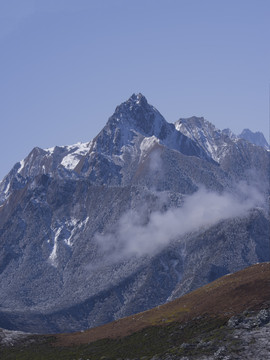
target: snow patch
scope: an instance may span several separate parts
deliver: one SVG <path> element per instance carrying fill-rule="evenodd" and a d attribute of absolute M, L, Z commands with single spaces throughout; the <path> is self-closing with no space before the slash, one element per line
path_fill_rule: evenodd
<path fill-rule="evenodd" d="M 72 236 L 74 231 L 73 230 L 71 235 L 68 239 L 64 239 L 64 242 L 67 246 L 72 247 L 73 243 L 71 241 Z"/>
<path fill-rule="evenodd" d="M 72 154 L 67 155 L 65 158 L 64 157 L 61 163 L 65 168 L 69 170 L 73 170 L 77 165 L 79 163 L 80 159 L 76 158 L 76 155 Z"/>
<path fill-rule="evenodd" d="M 147 137 L 143 139 L 140 145 L 140 149 L 141 153 L 140 157 L 140 161 L 144 160 L 147 155 L 149 151 L 150 150 L 157 144 L 159 144 L 159 139 L 158 139 L 154 136 L 150 136 L 152 137 Z"/>
<path fill-rule="evenodd" d="M 76 167 L 80 160 L 82 156 L 86 155 L 90 148 L 91 144 L 87 143 L 78 143 L 78 144 L 67 146 L 67 150 L 72 151 L 62 159 L 61 164 L 62 165 L 67 169 L 70 170 L 74 170 L 75 166 Z"/>
<path fill-rule="evenodd" d="M 59 227 L 61 228 L 58 228 L 55 234 L 54 239 L 54 245 L 51 253 L 49 257 L 49 260 L 52 266 L 57 267 L 57 255 L 58 239 L 60 234 L 63 228 L 64 227 Z"/>
<path fill-rule="evenodd" d="M 77 230 L 82 228 L 83 227 L 88 223 L 89 219 L 89 217 L 88 217 L 83 221 L 81 221 L 75 218 L 73 218 L 67 221 L 65 224 L 67 228 L 72 228 L 70 231 L 70 235 L 68 238 L 64 239 L 64 243 L 68 246 L 71 247 L 73 246 L 73 242 L 72 239 L 74 236 Z"/>
<path fill-rule="evenodd" d="M 20 168 L 18 169 L 18 173 L 19 173 L 23 170 L 25 163 L 24 159 L 20 161 Z"/>
<path fill-rule="evenodd" d="M 5 190 L 4 189 L 4 194 L 7 195 L 10 188 L 10 182 L 9 182 Z"/>
<path fill-rule="evenodd" d="M 48 148 L 44 149 L 45 151 L 49 153 L 49 155 L 52 155 L 54 153 L 55 149 L 55 147 L 50 147 L 52 148 Z"/>

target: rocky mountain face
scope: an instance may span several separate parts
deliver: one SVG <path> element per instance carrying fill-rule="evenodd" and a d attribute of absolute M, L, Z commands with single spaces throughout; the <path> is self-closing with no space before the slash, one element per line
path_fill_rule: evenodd
<path fill-rule="evenodd" d="M 255 132 L 255 133 L 248 129 L 244 129 L 238 136 L 238 137 L 246 140 L 255 145 L 260 146 L 266 149 L 269 149 L 269 145 L 264 136 L 263 133 L 259 132 Z"/>
<path fill-rule="evenodd" d="M 118 106 L 101 132 L 89 143 L 45 149 L 36 148 L 22 161 L 16 164 L 0 185 L 0 327 L 31 332 L 59 332 L 86 329 L 162 304 L 221 276 L 258 262 L 270 261 L 268 200 L 269 194 L 270 153 L 261 146 L 256 146 L 226 130 L 221 131 L 202 118 L 181 119 L 174 124 L 168 123 L 143 95 L 137 94 Z"/>

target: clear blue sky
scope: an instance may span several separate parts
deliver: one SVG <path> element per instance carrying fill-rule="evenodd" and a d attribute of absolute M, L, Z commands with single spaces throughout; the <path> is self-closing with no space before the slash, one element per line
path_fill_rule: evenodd
<path fill-rule="evenodd" d="M 48 147 L 89 141 L 100 131 L 118 104 L 126 100 L 132 93 L 142 92 L 151 104 L 157 108 L 170 123 L 182 117 L 203 116 L 219 128 L 229 128 L 236 133 L 247 127 L 254 131 L 262 131 L 268 139 L 269 117 L 268 100 L 270 73 L 270 0 L 95 0 L 0 0 L 0 97 L 1 140 L 0 145 L 0 179 L 35 146 Z"/>

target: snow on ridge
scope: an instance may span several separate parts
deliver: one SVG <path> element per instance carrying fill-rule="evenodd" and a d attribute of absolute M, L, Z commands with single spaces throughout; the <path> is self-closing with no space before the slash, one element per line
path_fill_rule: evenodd
<path fill-rule="evenodd" d="M 89 150 L 91 146 L 92 142 L 85 142 L 87 143 L 78 142 L 78 143 L 71 145 L 70 145 L 59 147 L 65 149 L 67 152 L 66 156 L 64 156 L 60 164 L 69 170 L 74 170 L 75 166 L 76 167 L 80 160 L 82 156 L 86 155 Z M 50 147 L 52 148 L 48 148 L 44 149 L 48 154 L 49 156 L 53 155 L 56 147 Z"/>
<path fill-rule="evenodd" d="M 20 161 L 20 168 L 18 169 L 18 173 L 19 173 L 23 170 L 25 163 L 24 159 Z"/>
<path fill-rule="evenodd" d="M 141 152 L 144 152 L 148 150 L 154 146 L 155 144 L 159 143 L 159 139 L 155 136 L 154 135 L 150 137 L 145 137 L 142 141 L 140 145 L 140 148 Z"/>
<path fill-rule="evenodd" d="M 157 144 L 161 143 L 160 142 L 159 139 L 155 136 L 154 135 L 150 137 L 145 137 L 142 141 L 140 145 L 140 149 L 141 153 L 140 157 L 140 161 L 144 158 L 147 152 Z"/>
<path fill-rule="evenodd" d="M 224 153 L 218 150 L 222 148 L 227 146 L 227 141 L 224 137 L 229 137 L 230 141 L 234 141 L 233 136 L 230 136 L 229 129 L 226 129 L 222 131 L 218 129 L 211 123 L 203 118 L 193 117 L 189 119 L 181 119 L 175 123 L 175 128 L 191 139 L 197 142 L 206 152 L 212 159 L 219 163 L 221 159 L 224 155 Z"/>
<path fill-rule="evenodd" d="M 54 147 L 46 148 L 43 150 L 49 153 L 49 155 L 52 155 L 53 154 L 55 150 L 55 145 Z"/>
<path fill-rule="evenodd" d="M 83 143 L 81 142 L 80 142 L 70 145 L 56 146 L 52 147 L 48 148 L 43 149 L 50 154 L 53 154 L 55 150 L 56 147 L 59 148 L 67 149 L 68 151 L 72 151 L 74 149 L 80 149 L 89 148 L 89 147 L 91 143 L 87 142 Z"/>
<path fill-rule="evenodd" d="M 89 143 L 89 142 L 84 143 L 80 142 L 77 143 L 72 145 L 69 145 L 65 147 L 70 151 L 71 150 L 77 149 L 75 151 L 78 153 L 85 152 L 83 151 L 89 150 L 90 147 L 92 142 Z"/>
<path fill-rule="evenodd" d="M 89 150 L 91 146 L 91 142 L 89 143 L 78 143 L 73 145 L 67 146 L 67 149 L 72 152 L 68 154 L 62 159 L 61 164 L 62 165 L 67 169 L 69 170 L 73 170 L 76 167 L 80 160 L 82 156 L 86 155 Z"/>
<path fill-rule="evenodd" d="M 7 195 L 9 191 L 10 187 L 10 182 L 9 182 L 6 187 L 4 191 L 4 194 Z"/>
<path fill-rule="evenodd" d="M 54 241 L 54 243 L 52 251 L 49 257 L 49 260 L 52 266 L 57 267 L 57 252 L 58 242 L 58 238 L 61 232 L 63 227 L 59 227 L 55 234 Z"/>

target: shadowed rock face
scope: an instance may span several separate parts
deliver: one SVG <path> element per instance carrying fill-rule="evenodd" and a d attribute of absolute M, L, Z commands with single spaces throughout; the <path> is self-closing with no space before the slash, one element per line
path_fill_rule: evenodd
<path fill-rule="evenodd" d="M 178 212 L 188 198 L 203 186 L 209 193 L 222 194 L 226 193 L 235 198 L 247 184 L 237 185 L 240 180 L 254 185 L 250 189 L 262 192 L 265 199 L 269 193 L 269 152 L 236 137 L 229 136 L 201 118 L 183 119 L 175 125 L 169 124 L 155 108 L 148 104 L 144 96 L 138 93 L 116 108 L 115 112 L 97 137 L 89 143 L 43 150 L 36 147 L 21 163 L 16 164 L 0 185 L 0 268 L 0 327 L 36 332 L 59 332 L 83 329 L 102 324 L 115 319 L 156 306 L 209 282 L 227 273 L 236 271 L 254 263 L 269 260 L 269 220 L 265 204 L 251 206 L 238 216 L 219 218 L 217 222 L 204 223 L 196 227 L 196 217 L 189 220 L 191 224 L 188 232 L 173 232 L 172 238 L 150 251 L 132 253 L 132 232 L 139 230 L 143 234 L 156 215 L 159 219 L 147 241 L 154 242 L 159 233 L 154 230 L 162 223 L 171 235 L 170 226 L 165 223 L 165 218 L 180 219 L 186 214 Z M 129 244 L 129 248 L 124 253 L 116 234 L 121 234 L 121 240 Z M 247 202 L 250 194 L 246 192 L 236 205 Z"/>

